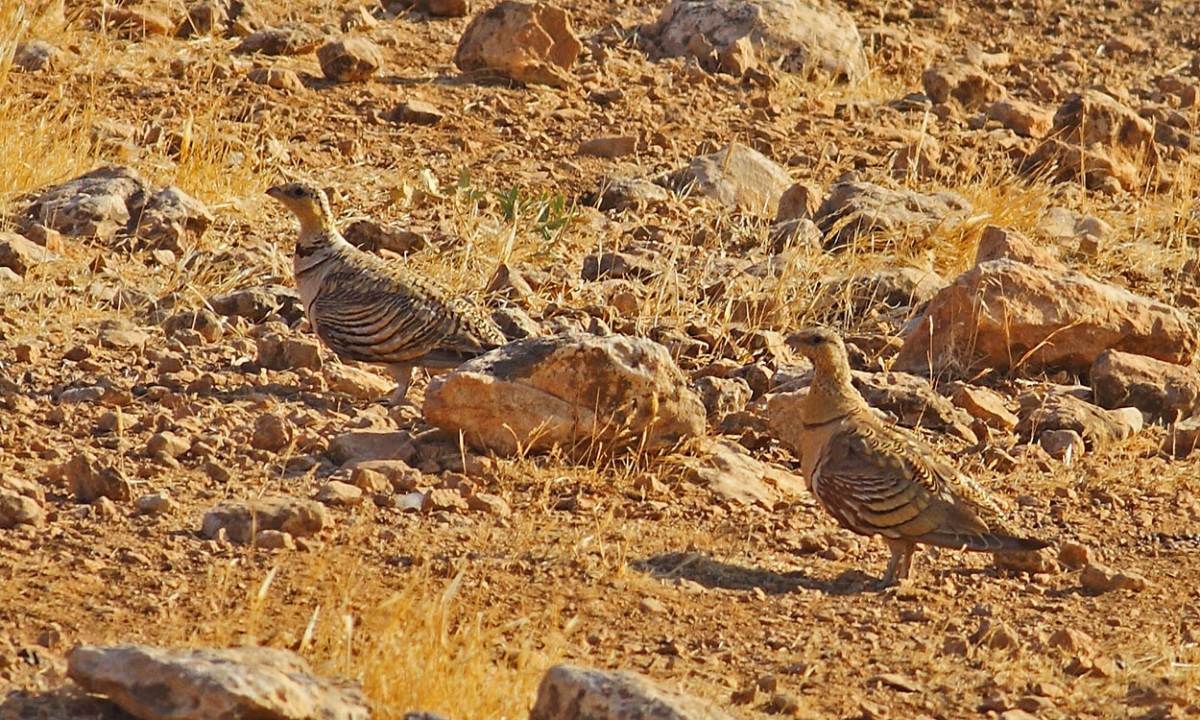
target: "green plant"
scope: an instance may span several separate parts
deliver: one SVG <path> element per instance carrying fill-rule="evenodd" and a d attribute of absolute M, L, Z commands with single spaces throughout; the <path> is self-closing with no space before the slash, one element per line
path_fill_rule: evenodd
<path fill-rule="evenodd" d="M 539 235 L 546 244 L 554 242 L 575 216 L 576 210 L 574 203 L 560 193 L 541 192 L 536 194 L 528 194 L 518 185 L 514 185 L 507 190 L 493 191 L 493 196 L 497 199 L 502 216 L 508 222 L 517 225 L 524 219 L 528 219 L 532 224 L 533 231 Z"/>

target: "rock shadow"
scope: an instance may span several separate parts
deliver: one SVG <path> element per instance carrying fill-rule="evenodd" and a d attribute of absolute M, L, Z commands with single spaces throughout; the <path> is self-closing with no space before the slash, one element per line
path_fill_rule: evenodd
<path fill-rule="evenodd" d="M 72 720 L 133 720 L 134 716 L 128 714 L 111 701 L 100 697 L 89 695 L 73 685 L 68 685 L 44 692 L 32 692 L 24 690 L 11 690 L 0 696 L 0 718 Z"/>
<path fill-rule="evenodd" d="M 856 571 L 848 572 L 829 580 L 812 577 L 801 571 L 782 573 L 756 568 L 739 566 L 720 561 L 698 552 L 669 552 L 629 563 L 631 567 L 659 579 L 683 578 L 697 583 L 705 587 L 746 591 L 757 589 L 768 595 L 790 594 L 801 588 L 816 590 L 829 595 L 851 595 L 873 590 L 877 580 Z"/>

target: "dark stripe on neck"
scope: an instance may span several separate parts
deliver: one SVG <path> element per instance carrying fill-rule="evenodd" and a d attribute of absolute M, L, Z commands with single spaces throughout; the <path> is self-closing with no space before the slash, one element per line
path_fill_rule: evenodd
<path fill-rule="evenodd" d="M 307 258 L 328 246 L 326 243 L 305 243 L 303 244 L 297 244 L 294 252 L 297 257 L 302 258 Z"/>
<path fill-rule="evenodd" d="M 806 429 L 815 429 L 846 418 L 851 413 L 847 412 L 816 423 L 802 422 L 802 427 Z"/>
<path fill-rule="evenodd" d="M 296 275 L 302 275 L 316 269 L 333 259 L 333 255 L 329 254 L 310 264 L 306 264 L 296 270 Z M 317 253 L 313 252 L 302 254 L 297 251 L 296 258 L 302 261 L 306 260 Z"/>

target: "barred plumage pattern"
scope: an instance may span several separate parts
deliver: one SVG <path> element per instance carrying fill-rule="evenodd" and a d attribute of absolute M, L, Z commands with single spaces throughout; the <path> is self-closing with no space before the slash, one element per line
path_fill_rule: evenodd
<path fill-rule="evenodd" d="M 814 362 L 814 376 L 802 414 L 801 462 L 806 482 L 822 507 L 846 528 L 863 535 L 881 535 L 893 553 L 882 583 L 886 585 L 907 577 L 917 543 L 986 552 L 1036 551 L 1048 543 L 1023 537 L 1005 521 L 1001 510 L 974 480 L 956 469 L 950 462 L 910 433 L 880 421 L 853 385 L 845 345 L 837 334 L 825 328 L 810 328 L 788 338 L 789 344 Z"/>
<path fill-rule="evenodd" d="M 399 383 L 393 400 L 403 399 L 414 367 L 452 368 L 507 341 L 497 326 L 473 304 L 452 294 L 433 279 L 422 277 L 377 256 L 354 248 L 337 230 L 324 191 L 308 184 L 293 182 L 270 188 L 267 192 L 295 214 L 301 225 L 293 260 L 296 285 L 314 333 L 341 358 L 384 365 Z"/>

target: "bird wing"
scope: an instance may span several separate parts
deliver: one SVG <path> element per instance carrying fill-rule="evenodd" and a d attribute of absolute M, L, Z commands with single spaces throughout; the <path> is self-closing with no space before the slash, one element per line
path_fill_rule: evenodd
<path fill-rule="evenodd" d="M 491 334 L 479 311 L 462 299 L 449 299 L 449 293 L 434 282 L 386 266 L 383 262 L 353 258 L 333 269 L 325 276 L 322 291 L 310 307 L 315 331 L 329 346 L 350 359 L 379 363 L 397 363 L 417 360 L 455 365 L 495 347 L 504 341 L 498 330 Z"/>
<path fill-rule="evenodd" d="M 1001 549 L 1002 539 L 992 529 L 1005 530 L 1000 510 L 977 484 L 919 440 L 863 414 L 851 416 L 825 444 L 813 478 L 814 492 L 831 513 L 846 527 L 862 534 L 880 534 L 889 537 L 933 544 L 982 550 Z"/>

